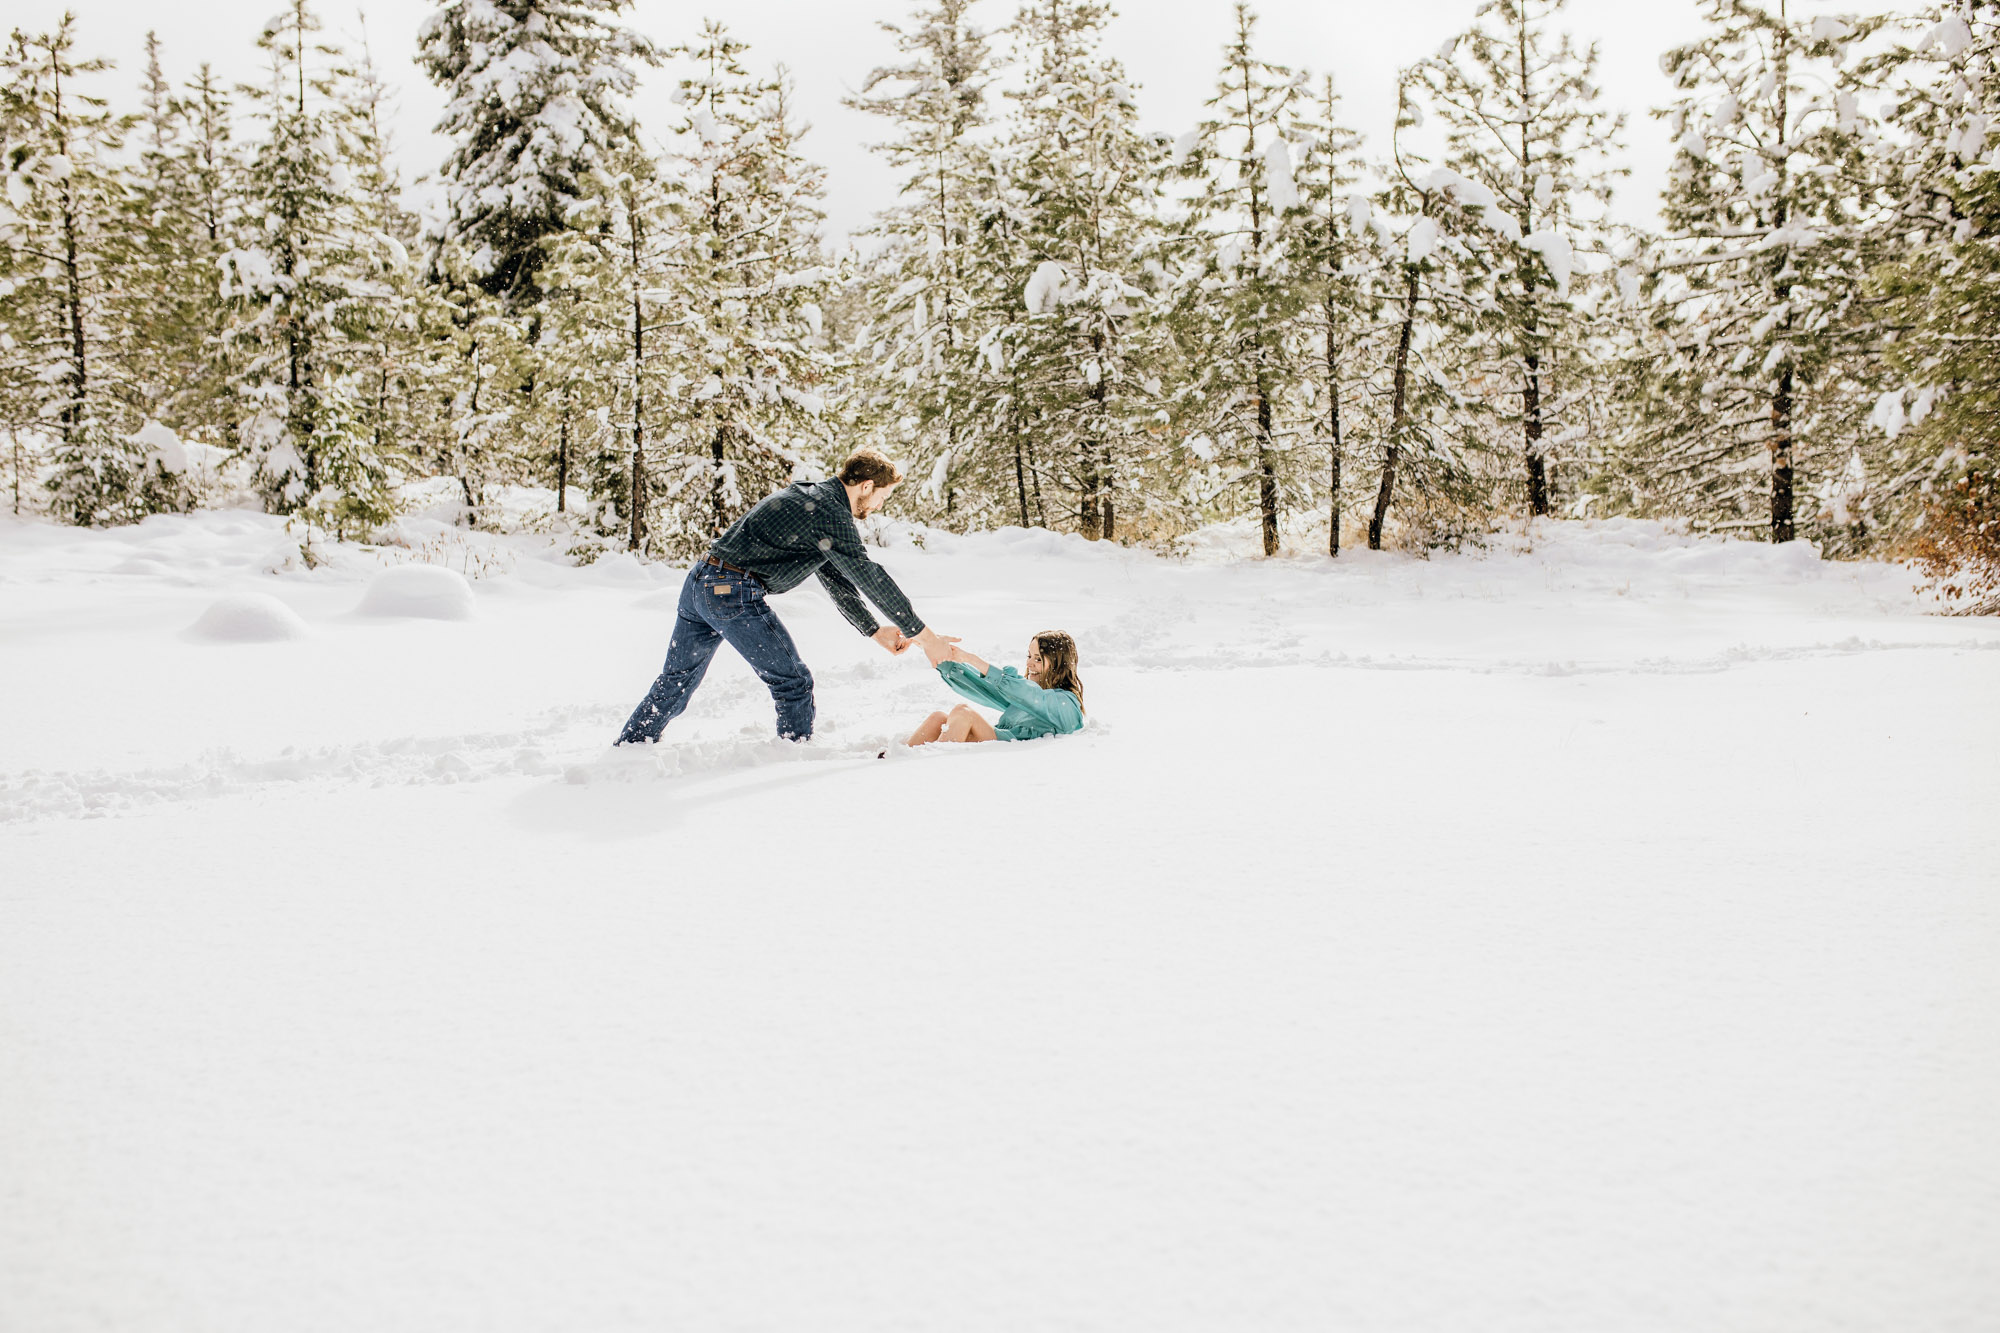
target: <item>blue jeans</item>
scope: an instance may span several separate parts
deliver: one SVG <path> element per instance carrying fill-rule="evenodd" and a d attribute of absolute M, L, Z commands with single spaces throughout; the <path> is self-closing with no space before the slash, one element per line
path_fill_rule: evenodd
<path fill-rule="evenodd" d="M 778 735 L 799 741 L 811 736 L 815 717 L 812 675 L 800 658 L 790 634 L 769 606 L 761 584 L 702 561 L 692 568 L 683 586 L 674 632 L 662 672 L 625 725 L 618 744 L 657 740 L 668 723 L 680 714 L 704 676 L 720 644 L 725 641 L 737 650 L 770 690 L 776 705 Z"/>

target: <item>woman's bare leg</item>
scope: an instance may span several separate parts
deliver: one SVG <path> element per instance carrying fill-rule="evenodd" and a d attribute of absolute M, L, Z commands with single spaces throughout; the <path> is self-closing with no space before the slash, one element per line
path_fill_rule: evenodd
<path fill-rule="evenodd" d="M 934 712 L 924 720 L 908 739 L 906 743 L 913 747 L 935 742 L 940 739 L 948 721 L 947 715 L 942 712 Z"/>
<path fill-rule="evenodd" d="M 961 705 L 954 708 L 946 720 L 941 739 L 948 742 L 985 742 L 997 740 L 997 733 L 992 725 L 969 706 Z"/>

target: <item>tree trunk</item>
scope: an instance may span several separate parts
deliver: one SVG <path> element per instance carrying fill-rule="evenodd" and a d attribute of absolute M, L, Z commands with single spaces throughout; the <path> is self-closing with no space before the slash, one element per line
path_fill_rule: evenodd
<path fill-rule="evenodd" d="M 1104 494 L 1104 481 L 1108 469 L 1104 464 L 1107 453 L 1102 438 L 1089 438 L 1083 445 L 1082 531 L 1088 540 L 1096 541 L 1107 535 L 1110 518 L 1108 496 Z M 1092 333 L 1091 338 L 1092 364 L 1098 368 L 1097 381 L 1088 388 L 1093 424 L 1102 427 L 1104 406 L 1108 393 L 1108 379 L 1103 366 L 1104 339 L 1101 333 Z"/>
<path fill-rule="evenodd" d="M 83 326 L 80 270 L 74 220 L 65 179 L 62 197 L 62 219 L 65 245 L 64 266 L 66 289 L 65 302 L 70 330 L 71 349 L 70 396 L 60 415 L 66 442 L 72 445 L 84 422 L 88 380 L 87 345 Z"/>
<path fill-rule="evenodd" d="M 1793 492 L 1792 423 L 1794 377 L 1792 368 L 1788 363 L 1780 376 L 1774 396 L 1771 417 L 1773 434 L 1770 444 L 1772 467 L 1771 492 L 1771 539 L 1775 544 L 1794 540 Z"/>
<path fill-rule="evenodd" d="M 467 508 L 468 526 L 475 528 L 479 527 L 479 501 L 470 481 L 472 431 L 458 432 L 456 452 L 457 472 Z M 472 345 L 471 355 L 472 385 L 468 405 L 471 420 L 476 423 L 480 410 L 479 394 L 483 383 L 479 344 L 475 341 Z M 308 472 L 310 478 L 311 466 L 309 462 Z"/>
<path fill-rule="evenodd" d="M 566 489 L 568 464 L 570 425 L 566 412 L 560 422 L 559 430 L 558 471 L 558 513 L 566 513 Z"/>
<path fill-rule="evenodd" d="M 1040 485 L 1039 469 L 1034 455 L 1032 436 L 1024 433 L 1025 441 L 1027 470 L 1033 497 L 1037 526 L 1048 528 L 1048 521 L 1044 501 Z"/>
<path fill-rule="evenodd" d="M 1330 470 L 1330 526 L 1328 554 L 1336 558 L 1340 550 L 1341 522 L 1341 493 L 1343 450 L 1341 432 L 1338 367 L 1339 348 L 1335 335 L 1335 309 L 1330 298 L 1327 304 L 1327 321 L 1325 353 L 1329 410 Z"/>
<path fill-rule="evenodd" d="M 631 496 L 631 509 L 628 548 L 636 553 L 640 549 L 645 531 L 643 516 L 646 502 L 642 447 L 636 429 L 632 456 L 630 486 Z"/>
<path fill-rule="evenodd" d="M 71 344 L 71 395 L 60 416 L 66 444 L 74 447 L 85 418 L 88 373 L 87 350 L 82 314 L 81 282 L 75 209 L 68 175 L 60 179 L 60 213 L 64 244 L 65 305 Z M 66 156 L 68 151 L 60 84 L 60 59 L 52 53 L 54 109 L 57 126 L 59 152 Z"/>
<path fill-rule="evenodd" d="M 1378 494 L 1368 530 L 1368 548 L 1375 550 L 1381 549 L 1382 532 L 1393 494 L 1400 447 L 1405 428 L 1407 397 L 1407 368 L 1420 280 L 1419 269 L 1408 265 L 1405 312 L 1400 330 L 1394 366 L 1391 425 Z"/>
<path fill-rule="evenodd" d="M 1022 439 L 1017 428 L 1013 437 L 1014 457 L 1021 524 L 1024 529 L 1031 526 L 1028 501 L 1027 481 Z"/>
<path fill-rule="evenodd" d="M 1771 413 L 1772 432 L 1768 447 L 1771 455 L 1770 527 L 1773 544 L 1794 540 L 1793 507 L 1793 408 L 1794 368 L 1788 356 L 1774 389 Z M 1789 153 L 1785 146 L 1789 134 L 1788 87 L 1789 49 L 1783 24 L 1784 10 L 1781 3 L 1776 64 L 1778 103 L 1778 176 L 1776 226 L 1781 230 L 1789 220 Z M 1791 285 L 1781 280 L 1790 261 L 1788 251 L 1782 250 L 1777 254 L 1774 293 L 1778 305 L 1788 304 Z M 1784 334 L 1789 335 L 1794 321 L 1789 313 L 1783 323 Z"/>
<path fill-rule="evenodd" d="M 1266 374 L 1266 349 L 1260 332 L 1252 334 L 1253 377 L 1257 408 L 1256 423 L 1257 462 L 1259 471 L 1259 504 L 1263 553 L 1268 558 L 1278 552 L 1277 493 L 1274 456 L 1271 448 L 1272 416 L 1269 403 L 1270 389 Z M 1244 116 L 1238 124 L 1246 131 L 1244 158 L 1257 159 L 1257 119 L 1252 100 L 1252 74 L 1248 60 L 1251 14 L 1239 4 L 1236 15 L 1237 27 L 1234 60 L 1241 76 Z M 1262 271 L 1262 201 L 1256 175 L 1248 176 L 1251 241 L 1247 258 L 1251 273 Z"/>
<path fill-rule="evenodd" d="M 1278 494 L 1275 473 L 1275 456 L 1271 447 L 1272 417 L 1268 394 L 1261 372 L 1257 384 L 1257 421 L 1259 472 L 1259 498 L 1263 552 L 1266 557 L 1277 555 L 1279 549 Z"/>
<path fill-rule="evenodd" d="M 725 458 L 725 447 L 728 428 L 726 424 L 718 424 L 711 438 L 711 456 L 713 465 L 711 480 L 711 502 L 714 519 L 714 533 L 718 536 L 728 527 L 723 482 Z"/>
<path fill-rule="evenodd" d="M 630 493 L 629 549 L 635 552 L 640 550 L 645 534 L 644 518 L 646 502 L 643 454 L 643 386 L 641 372 L 643 361 L 643 316 L 641 298 L 635 281 L 632 299 L 633 322 L 632 331 L 633 360 L 632 367 L 632 451 Z M 636 274 L 639 249 L 638 229 L 636 218 L 631 226 L 634 269 Z"/>
<path fill-rule="evenodd" d="M 1079 462 L 1080 500 L 1079 531 L 1089 540 L 1095 541 L 1101 536 L 1098 488 L 1099 480 L 1092 443 L 1087 441 L 1082 446 Z"/>
<path fill-rule="evenodd" d="M 946 462 L 947 479 L 944 485 L 944 494 L 947 517 L 955 515 L 955 489 L 949 480 L 950 462 Z M 957 436 L 956 421 L 950 421 L 947 428 L 947 445 L 946 456 L 948 460 L 955 460 L 957 452 Z"/>
<path fill-rule="evenodd" d="M 1539 330 L 1535 312 L 1535 273 L 1530 259 L 1521 268 L 1524 298 L 1523 328 L 1525 373 L 1523 388 L 1524 430 L 1524 458 L 1527 476 L 1530 517 L 1544 517 L 1549 511 L 1549 485 L 1541 449 L 1543 433 L 1537 340 Z M 1529 117 L 1525 115 L 1519 120 L 1521 175 L 1524 190 L 1520 225 L 1524 236 L 1535 231 L 1530 190 L 1533 180 Z M 1516 12 L 1516 48 L 1519 60 L 1519 83 L 1516 91 L 1525 106 L 1533 104 L 1528 57 L 1528 15 L 1525 8 Z"/>
<path fill-rule="evenodd" d="M 311 416 L 300 418 L 298 402 L 303 381 L 304 361 L 310 354 L 310 327 L 300 315 L 297 290 L 295 286 L 287 296 L 287 322 L 293 336 L 289 338 L 291 414 L 297 425 L 305 466 L 304 493 L 308 498 L 318 490 L 317 451 L 311 444 L 315 433 Z M 293 0 L 293 17 L 297 47 L 294 53 L 297 84 L 296 112 L 301 129 L 305 126 L 306 104 L 306 82 L 304 77 L 306 20 L 304 0 Z M 295 240 L 287 245 L 286 275 L 296 278 L 298 256 Z M 460 476 L 472 513 L 472 525 L 477 527 L 478 515 L 466 477 Z M 297 216 L 286 219 L 294 238 L 303 232 L 306 219 Z M 474 401 L 476 405 L 478 379 L 475 372 Z"/>
<path fill-rule="evenodd" d="M 1525 457 L 1528 486 L 1529 509 L 1531 517 L 1543 517 L 1549 513 L 1549 488 L 1541 446 L 1543 435 L 1539 373 L 1539 357 L 1531 351 L 1526 358 L 1526 376 L 1523 388 L 1523 398 L 1525 429 Z"/>

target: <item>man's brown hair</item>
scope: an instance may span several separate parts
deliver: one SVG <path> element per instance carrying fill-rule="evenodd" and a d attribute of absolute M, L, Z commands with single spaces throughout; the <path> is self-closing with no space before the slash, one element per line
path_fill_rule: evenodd
<path fill-rule="evenodd" d="M 877 449 L 865 446 L 854 451 L 839 470 L 838 478 L 844 485 L 858 485 L 864 482 L 873 482 L 880 488 L 898 484 L 905 478 L 902 470 L 891 460 Z"/>

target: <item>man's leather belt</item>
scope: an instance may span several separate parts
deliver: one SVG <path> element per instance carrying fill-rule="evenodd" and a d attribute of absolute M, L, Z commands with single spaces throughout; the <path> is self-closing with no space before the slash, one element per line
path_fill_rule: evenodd
<path fill-rule="evenodd" d="M 765 586 L 763 577 L 753 572 L 735 566 L 710 555 L 705 557 L 705 563 L 754 581 L 760 586 Z"/>

